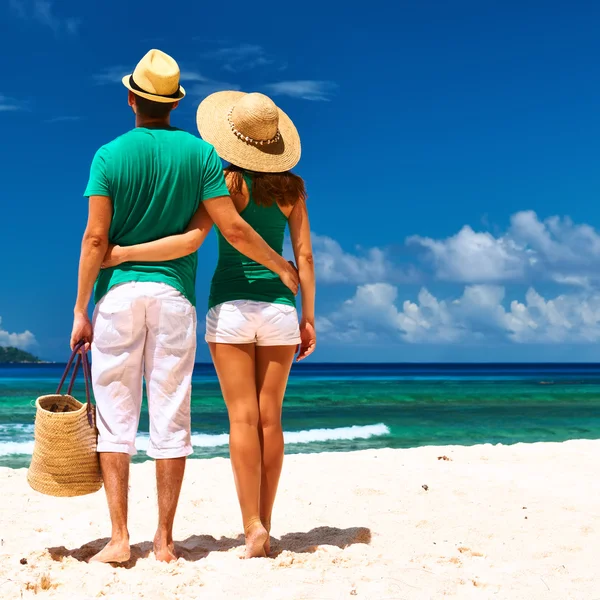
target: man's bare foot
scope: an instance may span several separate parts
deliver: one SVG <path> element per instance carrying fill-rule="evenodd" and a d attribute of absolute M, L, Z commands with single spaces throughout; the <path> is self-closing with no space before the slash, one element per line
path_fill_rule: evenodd
<path fill-rule="evenodd" d="M 153 549 L 156 560 L 169 563 L 177 560 L 177 557 L 175 553 L 174 541 L 167 542 L 165 538 L 157 534 L 154 539 L 153 544 Z"/>
<path fill-rule="evenodd" d="M 108 563 L 123 563 L 129 561 L 131 555 L 129 541 L 128 539 L 121 539 L 117 540 L 111 540 L 101 551 L 91 558 L 90 557 L 89 562 Z"/>
<path fill-rule="evenodd" d="M 250 522 L 245 528 L 245 537 L 246 545 L 245 558 L 266 557 L 265 544 L 269 538 L 269 534 L 261 522 L 259 518 Z"/>

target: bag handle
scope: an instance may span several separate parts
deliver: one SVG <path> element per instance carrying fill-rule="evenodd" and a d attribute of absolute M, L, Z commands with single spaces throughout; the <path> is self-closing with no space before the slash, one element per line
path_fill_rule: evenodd
<path fill-rule="evenodd" d="M 75 345 L 57 389 L 56 394 L 59 395 L 67 377 L 72 364 L 76 356 L 77 358 L 66 394 L 70 395 L 80 366 L 83 365 L 83 371 L 85 384 L 87 411 L 87 417 L 90 427 L 94 427 L 93 420 L 93 415 L 90 392 L 91 378 L 91 374 L 87 352 L 80 352 L 86 343 L 82 340 Z"/>
<path fill-rule="evenodd" d="M 67 391 L 67 395 L 72 395 L 72 391 L 76 378 L 78 370 L 81 365 L 81 356 L 82 355 L 78 354 L 70 381 Z"/>
<path fill-rule="evenodd" d="M 75 376 L 77 372 L 78 366 L 81 360 L 81 355 L 79 351 L 83 346 L 85 342 L 81 341 L 75 345 L 68 361 L 64 372 L 57 389 L 56 393 L 57 395 L 61 394 L 61 390 L 68 375 L 69 370 L 76 356 L 77 356 L 77 364 L 73 373 L 69 389 L 72 389 L 72 384 L 74 380 Z"/>

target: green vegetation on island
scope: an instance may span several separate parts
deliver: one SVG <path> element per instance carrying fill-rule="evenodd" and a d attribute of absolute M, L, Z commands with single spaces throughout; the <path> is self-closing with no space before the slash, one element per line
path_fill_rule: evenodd
<path fill-rule="evenodd" d="M 41 362 L 39 358 L 25 351 L 12 347 L 0 347 L 0 363 L 37 363 Z"/>

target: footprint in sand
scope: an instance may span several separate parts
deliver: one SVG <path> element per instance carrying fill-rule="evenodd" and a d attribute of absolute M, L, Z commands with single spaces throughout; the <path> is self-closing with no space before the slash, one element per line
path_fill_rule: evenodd
<path fill-rule="evenodd" d="M 382 496 L 386 493 L 380 490 L 368 488 L 359 488 L 354 490 L 354 494 L 358 496 Z"/>

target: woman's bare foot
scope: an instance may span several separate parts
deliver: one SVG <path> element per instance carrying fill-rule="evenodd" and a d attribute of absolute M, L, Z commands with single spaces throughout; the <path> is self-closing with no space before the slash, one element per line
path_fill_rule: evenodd
<path fill-rule="evenodd" d="M 169 563 L 177 560 L 177 558 L 173 541 L 167 541 L 167 539 L 157 533 L 153 542 L 153 549 L 156 560 Z"/>
<path fill-rule="evenodd" d="M 129 541 L 127 537 L 122 539 L 113 539 L 98 553 L 88 560 L 89 562 L 108 563 L 123 563 L 129 561 L 131 555 Z"/>
<path fill-rule="evenodd" d="M 267 531 L 268 535 L 265 542 L 264 547 L 265 552 L 266 556 L 269 556 L 271 551 L 270 540 L 270 535 L 271 525 L 270 520 L 264 519 L 263 518 L 262 522 L 264 526 Z"/>
<path fill-rule="evenodd" d="M 255 519 L 248 524 L 245 528 L 245 539 L 246 545 L 245 558 L 266 557 L 265 544 L 268 540 L 269 534 L 259 519 Z"/>

